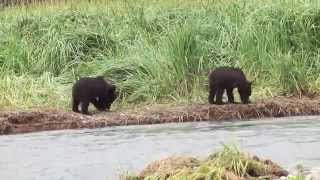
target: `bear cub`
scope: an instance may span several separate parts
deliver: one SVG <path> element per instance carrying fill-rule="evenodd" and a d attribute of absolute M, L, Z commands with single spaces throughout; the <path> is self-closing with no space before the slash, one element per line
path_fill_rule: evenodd
<path fill-rule="evenodd" d="M 225 90 L 227 94 L 229 103 L 235 103 L 234 101 L 233 88 L 237 88 L 240 96 L 241 102 L 244 104 L 250 103 L 249 97 L 251 96 L 251 86 L 252 82 L 250 82 L 246 79 L 245 75 L 242 70 L 238 68 L 228 67 L 220 67 L 210 72 L 208 77 L 209 81 L 209 93 L 208 100 L 210 104 L 222 104 L 222 97 Z M 215 102 L 214 98 L 216 98 Z"/>
<path fill-rule="evenodd" d="M 72 108 L 74 112 L 80 112 L 79 110 L 79 106 L 81 103 L 81 113 L 85 114 L 89 114 L 88 111 L 89 104 L 91 103 L 100 111 L 104 111 L 107 109 L 109 110 L 111 105 L 115 100 L 117 97 L 116 90 L 116 86 L 106 81 L 103 76 L 98 76 L 96 77 L 84 77 L 77 80 L 72 89 Z"/>

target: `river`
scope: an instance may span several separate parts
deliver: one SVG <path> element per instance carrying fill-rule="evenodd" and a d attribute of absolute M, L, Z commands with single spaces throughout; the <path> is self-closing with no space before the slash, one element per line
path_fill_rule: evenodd
<path fill-rule="evenodd" d="M 193 123 L 149 125 L 105 128 L 97 129 L 68 130 L 44 132 L 16 135 L 0 136 L 0 175 L 2 180 L 86 180 L 90 179 L 97 180 L 118 179 L 120 174 L 139 171 L 147 164 L 154 160 L 173 155 L 190 155 L 198 157 L 205 157 L 211 152 L 221 148 L 223 143 L 227 144 L 232 143 L 238 145 L 240 149 L 274 161 L 288 169 L 300 163 L 308 167 L 316 166 L 320 164 L 320 141 L 320 116 L 302 116 L 304 117 L 274 118 L 252 121 L 231 121 L 218 123 L 214 122 L 197 122 Z"/>

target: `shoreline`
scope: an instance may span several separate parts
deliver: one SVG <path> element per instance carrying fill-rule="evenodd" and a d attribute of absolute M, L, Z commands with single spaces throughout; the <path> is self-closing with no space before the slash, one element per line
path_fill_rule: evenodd
<path fill-rule="evenodd" d="M 57 109 L 42 109 L 26 111 L 0 111 L 0 135 L 18 134 L 54 130 L 90 128 L 100 128 L 112 126 L 144 125 L 149 124 L 156 124 L 178 122 L 177 123 L 203 121 L 211 121 L 215 122 L 233 120 L 244 120 L 265 118 L 274 117 L 284 117 L 310 115 L 320 115 L 320 97 L 310 98 L 285 97 L 281 96 L 268 99 L 262 99 L 248 105 L 240 104 L 211 105 L 209 104 L 199 104 L 185 105 L 167 108 L 147 107 L 134 110 L 103 112 L 97 112 L 90 116 L 84 115 L 70 111 L 66 111 Z"/>

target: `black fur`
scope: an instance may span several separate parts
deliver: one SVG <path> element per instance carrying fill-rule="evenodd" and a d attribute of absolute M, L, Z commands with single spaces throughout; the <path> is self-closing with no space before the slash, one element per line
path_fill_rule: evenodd
<path fill-rule="evenodd" d="M 104 80 L 103 76 L 99 76 L 94 78 L 90 77 L 85 77 L 81 78 L 73 85 L 72 92 L 72 108 L 74 112 L 80 112 L 79 109 L 79 104 L 81 104 L 81 113 L 85 114 L 89 114 L 88 111 L 89 104 L 92 103 L 98 110 L 103 111 L 107 109 L 109 110 L 111 105 L 117 97 L 116 90 L 116 86 Z"/>
<path fill-rule="evenodd" d="M 210 72 L 208 77 L 209 81 L 209 93 L 208 100 L 210 104 L 222 104 L 222 98 L 224 91 L 225 90 L 226 90 L 228 98 L 228 102 L 231 103 L 235 103 L 234 100 L 233 89 L 237 87 L 242 103 L 246 104 L 250 102 L 249 98 L 251 95 L 251 86 L 252 82 L 250 82 L 246 79 L 245 75 L 242 70 L 238 68 L 226 67 L 220 67 Z M 216 101 L 214 101 L 215 96 L 216 97 Z"/>

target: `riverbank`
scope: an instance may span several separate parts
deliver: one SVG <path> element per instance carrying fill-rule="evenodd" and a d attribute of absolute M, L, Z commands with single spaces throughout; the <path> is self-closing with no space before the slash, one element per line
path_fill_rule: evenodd
<path fill-rule="evenodd" d="M 69 111 L 65 111 L 57 109 L 41 109 L 26 111 L 4 111 L 0 112 L 0 134 L 16 134 L 43 131 L 68 129 L 91 128 L 99 128 L 111 126 L 120 126 L 135 125 L 154 124 L 178 122 L 211 121 L 241 120 L 256 119 L 270 117 L 283 117 L 290 116 L 313 115 L 320 115 L 320 97 L 310 98 L 284 97 L 276 97 L 264 100 L 258 100 L 251 104 L 246 105 L 242 104 L 227 104 L 218 106 L 206 104 L 194 104 L 172 107 L 161 106 L 143 107 L 132 110 L 104 112 L 97 112 L 90 116 L 80 114 Z"/>

